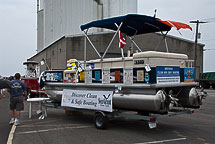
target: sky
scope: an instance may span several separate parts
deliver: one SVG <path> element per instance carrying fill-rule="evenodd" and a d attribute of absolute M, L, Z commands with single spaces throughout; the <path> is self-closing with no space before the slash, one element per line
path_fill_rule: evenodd
<path fill-rule="evenodd" d="M 36 22 L 36 0 L 0 0 L 0 76 L 8 76 L 13 75 L 17 72 L 20 72 L 22 75 L 25 74 L 25 68 L 22 63 L 25 61 L 36 53 Z M 163 20 L 169 20 L 187 23 L 193 28 L 193 31 L 185 30 L 180 30 L 182 36 L 175 30 L 171 30 L 170 34 L 182 38 L 194 41 L 195 37 L 195 24 L 189 24 L 190 19 L 191 20 L 210 21 L 206 24 L 200 24 L 199 31 L 201 34 L 201 39 L 198 40 L 199 43 L 205 44 L 204 59 L 204 71 L 215 71 L 215 63 L 214 65 L 215 57 L 215 0 L 149 0 L 151 1 L 143 0 L 138 0 L 138 13 L 141 14 L 152 16 L 154 15 L 154 10 L 157 9 L 157 17 Z"/>
<path fill-rule="evenodd" d="M 204 24 L 200 24 L 199 29 L 200 34 L 201 32 L 201 37 L 202 38 L 198 39 L 198 43 L 206 44 L 205 45 L 204 49 L 206 49 L 204 52 L 203 59 L 203 71 L 206 72 L 210 72 L 215 71 L 215 17 L 215 0 L 152 0 L 148 1 L 144 0 L 138 0 L 138 13 L 147 15 L 152 16 L 154 15 L 154 10 L 157 9 L 157 12 L 156 17 L 157 17 L 163 20 L 169 20 L 181 22 L 188 24 L 192 27 L 193 31 L 187 30 L 189 29 L 181 30 L 180 29 L 181 36 L 176 30 L 172 29 L 169 33 L 169 35 L 173 35 L 182 38 L 187 39 L 193 41 L 195 41 L 195 37 L 196 25 L 194 24 L 188 23 L 192 20 L 208 21 L 210 23 Z"/>
<path fill-rule="evenodd" d="M 28 61 L 26 59 L 36 54 L 36 0 L 0 0 L 0 75 L 3 76 L 8 76 L 13 75 L 17 72 L 20 72 L 21 74 L 25 74 L 25 70 L 23 64 L 24 61 Z"/>

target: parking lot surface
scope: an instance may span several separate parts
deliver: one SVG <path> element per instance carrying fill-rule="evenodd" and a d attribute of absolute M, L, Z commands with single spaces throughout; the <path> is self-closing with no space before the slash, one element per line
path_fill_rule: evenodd
<path fill-rule="evenodd" d="M 122 118 L 109 121 L 109 126 L 107 130 L 97 130 L 94 126 L 92 115 L 81 115 L 65 116 L 64 110 L 51 108 L 48 109 L 48 117 L 42 120 L 37 119 L 39 116 L 33 111 L 32 119 L 28 119 L 28 114 L 27 103 L 26 106 L 26 110 L 22 114 L 22 121 L 21 125 L 15 127 L 15 131 L 12 135 L 12 143 L 15 144 L 84 144 L 146 144 L 157 143 L 180 144 L 211 144 L 215 143 L 215 90 L 207 90 L 209 96 L 205 100 L 203 105 L 200 109 L 196 110 L 194 114 L 190 115 L 187 114 L 159 119 L 158 120 L 157 128 L 153 129 L 149 129 L 147 122 L 139 120 L 135 120 Z M 34 104 L 35 108 L 38 106 Z"/>

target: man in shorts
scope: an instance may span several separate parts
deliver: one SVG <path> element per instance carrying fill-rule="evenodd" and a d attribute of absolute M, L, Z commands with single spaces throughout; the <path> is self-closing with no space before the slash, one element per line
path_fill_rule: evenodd
<path fill-rule="evenodd" d="M 24 83 L 24 82 L 21 81 L 20 78 L 21 77 L 19 73 L 16 73 L 14 77 L 14 78 L 15 79 L 10 82 L 11 83 L 10 96 L 10 113 L 11 119 L 9 123 L 10 125 L 11 123 L 11 125 L 15 123 L 15 125 L 19 125 L 20 123 L 20 115 L 22 110 L 24 110 L 24 97 L 25 96 L 26 98 L 27 94 L 27 89 Z M 14 115 L 15 111 L 16 109 L 16 116 Z M 23 92 L 24 94 L 24 96 L 23 97 Z"/>

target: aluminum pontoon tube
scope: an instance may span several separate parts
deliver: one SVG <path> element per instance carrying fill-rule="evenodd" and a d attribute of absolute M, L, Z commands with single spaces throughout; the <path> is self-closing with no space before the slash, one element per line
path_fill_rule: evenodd
<path fill-rule="evenodd" d="M 138 111 L 150 112 L 161 113 L 166 113 L 168 109 L 167 107 L 170 106 L 165 102 L 167 101 L 167 97 L 162 90 L 160 90 L 155 94 L 157 95 L 149 94 L 121 94 L 115 93 L 113 96 L 113 109 L 120 109 Z M 46 92 L 50 98 L 60 103 L 62 95 L 62 90 L 46 90 Z"/>
<path fill-rule="evenodd" d="M 150 95 L 132 94 L 114 94 L 113 99 L 113 105 L 114 109 L 121 109 L 139 111 L 149 112 L 162 113 L 166 113 L 168 109 L 167 107 L 170 105 L 166 106 L 165 104 L 167 100 L 167 98 L 163 91 L 161 90 L 159 90 L 156 95 Z"/>

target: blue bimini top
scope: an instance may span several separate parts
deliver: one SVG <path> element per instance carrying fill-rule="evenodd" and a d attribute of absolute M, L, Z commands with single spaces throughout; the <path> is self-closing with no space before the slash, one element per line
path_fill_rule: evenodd
<path fill-rule="evenodd" d="M 117 31 L 118 27 L 117 29 L 116 23 L 119 27 L 122 21 L 123 23 L 120 29 L 121 32 L 129 36 L 131 36 L 148 33 L 159 32 L 166 31 L 170 31 L 172 26 L 166 24 L 161 21 L 160 19 L 148 16 L 135 14 L 128 14 L 128 15 L 110 18 L 105 19 L 101 20 L 93 21 L 86 24 L 80 26 L 81 30 L 83 31 L 92 27 L 103 28 L 109 29 L 112 30 Z"/>

